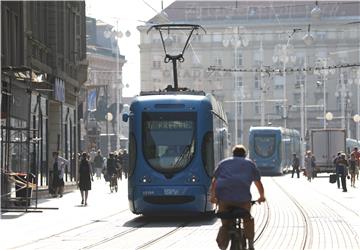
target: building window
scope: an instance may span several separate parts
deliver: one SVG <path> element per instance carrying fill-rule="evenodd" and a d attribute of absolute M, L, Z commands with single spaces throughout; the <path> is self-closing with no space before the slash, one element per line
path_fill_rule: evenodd
<path fill-rule="evenodd" d="M 234 87 L 238 89 L 242 86 L 243 86 L 243 80 L 242 76 L 236 76 L 235 79 L 235 86 Z"/>
<path fill-rule="evenodd" d="M 213 33 L 213 42 L 222 42 L 222 34 L 220 33 Z"/>
<path fill-rule="evenodd" d="M 275 76 L 274 79 L 274 88 L 277 89 L 283 89 L 285 80 L 283 76 Z"/>
<path fill-rule="evenodd" d="M 254 106 L 254 110 L 255 114 L 260 114 L 260 103 L 258 102 L 256 102 Z"/>
<path fill-rule="evenodd" d="M 296 75 L 296 83 L 295 88 L 300 88 L 300 86 L 305 84 L 305 74 L 301 73 L 300 73 Z"/>
<path fill-rule="evenodd" d="M 278 115 L 281 115 L 282 106 L 283 105 L 279 103 L 275 103 L 274 108 L 274 113 Z"/>
<path fill-rule="evenodd" d="M 215 60 L 215 65 L 218 66 L 222 66 L 222 58 L 220 57 L 216 57 Z"/>
<path fill-rule="evenodd" d="M 237 103 L 236 105 L 237 109 L 236 107 L 237 114 L 241 114 L 242 110 L 242 106 L 241 103 Z"/>
<path fill-rule="evenodd" d="M 235 57 L 236 62 L 234 63 L 236 63 L 235 67 L 242 66 L 243 64 L 243 57 L 242 53 L 238 52 L 236 55 L 236 59 Z"/>
<path fill-rule="evenodd" d="M 299 93 L 294 93 L 293 97 L 293 101 L 295 105 L 299 105 L 300 104 L 301 96 Z"/>
<path fill-rule="evenodd" d="M 260 89 L 260 75 L 259 74 L 255 74 L 254 77 L 254 88 L 256 89 Z"/>
<path fill-rule="evenodd" d="M 152 61 L 153 70 L 154 69 L 160 69 L 161 65 L 161 62 L 159 61 L 153 60 L 155 61 Z"/>

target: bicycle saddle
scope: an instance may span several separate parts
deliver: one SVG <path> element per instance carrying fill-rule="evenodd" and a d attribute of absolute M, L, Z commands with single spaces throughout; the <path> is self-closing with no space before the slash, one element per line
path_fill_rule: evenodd
<path fill-rule="evenodd" d="M 240 218 L 244 218 L 250 216 L 250 214 L 246 209 L 240 208 L 235 208 L 229 211 L 222 212 L 218 212 L 214 215 L 217 215 L 215 216 L 221 219 L 229 219 Z"/>

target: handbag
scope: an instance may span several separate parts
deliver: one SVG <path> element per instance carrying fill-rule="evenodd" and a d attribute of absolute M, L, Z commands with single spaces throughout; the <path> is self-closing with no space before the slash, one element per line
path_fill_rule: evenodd
<path fill-rule="evenodd" d="M 335 175 L 337 174 L 330 174 L 329 178 L 329 182 L 332 183 L 336 183 L 337 176 Z"/>

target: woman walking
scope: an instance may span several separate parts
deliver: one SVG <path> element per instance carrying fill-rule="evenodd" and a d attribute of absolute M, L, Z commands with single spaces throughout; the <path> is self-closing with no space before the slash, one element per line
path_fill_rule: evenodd
<path fill-rule="evenodd" d="M 310 183 L 314 176 L 315 162 L 315 158 L 310 150 L 309 149 L 306 153 L 305 158 L 305 168 L 307 179 Z"/>
<path fill-rule="evenodd" d="M 351 187 L 355 187 L 355 178 L 357 165 L 356 158 L 355 154 L 351 153 L 349 162 L 348 166 L 349 164 L 349 172 L 351 179 Z"/>
<path fill-rule="evenodd" d="M 88 156 L 86 152 L 83 152 L 82 155 L 80 164 L 79 169 L 79 181 L 78 185 L 81 193 L 81 205 L 87 206 L 88 191 L 91 190 L 92 173 L 90 164 L 88 160 Z"/>

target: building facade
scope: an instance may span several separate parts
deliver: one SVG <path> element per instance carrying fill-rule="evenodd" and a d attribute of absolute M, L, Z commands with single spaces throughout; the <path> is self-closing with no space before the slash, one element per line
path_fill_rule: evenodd
<path fill-rule="evenodd" d="M 346 128 L 348 132 L 348 137 L 356 138 L 359 124 L 354 122 L 352 117 L 360 112 L 359 101 L 359 83 L 360 79 L 359 62 L 360 26 L 358 22 L 360 15 L 360 3 L 355 1 L 328 2 L 322 1 L 176 1 L 153 19 L 145 25 L 137 27 L 141 35 L 140 47 L 141 65 L 141 90 L 164 89 L 168 84 L 172 84 L 172 65 L 164 63 L 164 54 L 159 34 L 155 32 L 147 33 L 149 26 L 155 23 L 189 23 L 198 24 L 205 28 L 206 33 L 200 32 L 192 36 L 191 44 L 184 53 L 185 62 L 178 64 L 179 86 L 187 87 L 191 89 L 201 89 L 214 94 L 222 102 L 226 110 L 232 135 L 232 143 L 243 143 L 247 145 L 249 127 L 262 125 L 283 126 L 303 131 L 303 137 L 306 141 L 310 129 L 327 127 Z M 174 34 L 171 38 L 171 46 L 184 46 L 186 37 Z M 333 120 L 326 120 L 324 115 L 330 111 L 333 115 Z M 319 12 L 313 12 L 317 7 Z"/>
<path fill-rule="evenodd" d="M 80 88 L 87 78 L 86 41 L 85 24 L 85 1 L 68 2 L 10 1 L 1 3 L 1 67 L 1 89 L 1 188 L 2 200 L 6 198 L 13 185 L 7 178 L 9 173 L 32 173 L 41 188 L 51 188 L 52 172 L 52 152 L 57 151 L 65 158 L 70 160 L 71 164 L 66 170 L 64 181 L 71 184 L 76 180 L 77 166 L 77 156 L 79 148 L 78 98 Z"/>
<path fill-rule="evenodd" d="M 125 56 L 121 55 L 118 43 L 118 35 L 116 27 L 93 18 L 87 17 L 87 57 L 89 62 L 88 75 L 88 79 L 82 91 L 82 100 L 84 101 L 83 110 L 84 115 L 83 120 L 83 128 L 82 133 L 83 149 L 89 152 L 92 148 L 101 150 L 105 156 L 110 152 L 120 149 L 120 139 L 124 134 L 124 130 L 120 115 L 123 106 L 122 89 L 122 66 L 126 63 Z"/>

